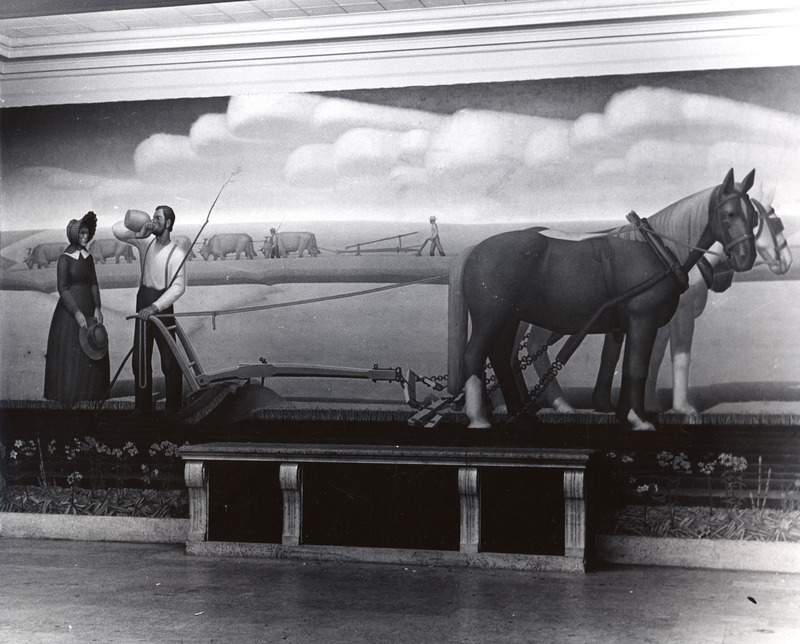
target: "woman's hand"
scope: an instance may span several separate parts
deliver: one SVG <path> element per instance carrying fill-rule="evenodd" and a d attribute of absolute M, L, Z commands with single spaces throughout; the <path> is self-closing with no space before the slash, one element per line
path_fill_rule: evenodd
<path fill-rule="evenodd" d="M 88 324 L 86 318 L 82 312 L 79 309 L 74 316 L 80 328 L 84 329 L 88 328 Z"/>
<path fill-rule="evenodd" d="M 94 312 L 94 316 L 97 320 L 99 324 L 103 324 L 103 315 L 101 310 L 100 307 L 97 307 Z"/>

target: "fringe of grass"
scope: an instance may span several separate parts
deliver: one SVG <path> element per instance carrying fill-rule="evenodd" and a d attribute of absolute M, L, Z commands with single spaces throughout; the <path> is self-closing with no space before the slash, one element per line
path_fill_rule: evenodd
<path fill-rule="evenodd" d="M 360 407 L 355 402 L 351 408 L 336 408 L 326 409 L 322 401 L 316 407 L 302 407 L 258 410 L 252 416 L 257 419 L 283 421 L 312 420 L 326 421 L 405 422 L 415 413 L 412 409 L 401 406 L 400 401 L 396 409 L 380 409 L 376 407 Z M 800 413 L 702 413 L 695 419 L 672 412 L 665 412 L 658 415 L 659 424 L 672 426 L 695 425 L 795 426 L 800 425 Z M 565 413 L 543 408 L 538 414 L 540 421 L 550 424 L 615 425 L 620 423 L 614 414 L 580 410 L 573 413 Z M 0 400 L 0 408 L 30 410 L 97 411 L 98 402 L 84 401 L 72 407 L 54 401 L 34 400 Z M 197 422 L 214 410 L 231 391 L 223 391 L 214 396 L 214 402 L 188 415 L 185 409 L 180 415 L 191 423 Z M 102 411 L 133 411 L 134 401 L 110 399 L 103 404 Z M 444 414 L 444 422 L 461 422 L 466 418 L 462 412 L 452 411 Z"/>
<path fill-rule="evenodd" d="M 690 507 L 678 506 L 672 509 L 668 506 L 648 506 L 636 505 L 628 505 L 616 515 L 611 526 L 600 532 L 617 535 L 631 535 L 653 537 L 670 537 L 694 539 L 715 539 L 765 541 L 800 542 L 800 510 L 784 511 L 772 509 L 715 509 L 711 513 L 707 507 Z M 671 517 L 674 510 L 674 523 Z"/>
<path fill-rule="evenodd" d="M 25 513 L 139 517 L 150 518 L 188 518 L 188 493 L 184 490 L 165 490 L 116 488 L 95 492 L 83 488 L 41 487 L 36 486 L 14 485 L 0 490 L 0 511 Z"/>

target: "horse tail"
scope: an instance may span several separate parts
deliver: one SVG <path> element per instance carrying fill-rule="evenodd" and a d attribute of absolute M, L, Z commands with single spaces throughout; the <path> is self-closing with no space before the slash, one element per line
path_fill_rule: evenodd
<path fill-rule="evenodd" d="M 448 393 L 456 397 L 463 390 L 465 382 L 464 369 L 464 354 L 467 342 L 468 314 L 464 293 L 464 282 L 463 278 L 466 262 L 474 247 L 474 245 L 465 249 L 458 255 L 450 266 L 449 277 L 448 304 Z"/>

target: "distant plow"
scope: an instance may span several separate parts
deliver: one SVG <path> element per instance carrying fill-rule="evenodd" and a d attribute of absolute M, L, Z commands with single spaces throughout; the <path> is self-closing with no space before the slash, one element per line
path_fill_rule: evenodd
<path fill-rule="evenodd" d="M 342 250 L 330 251 L 340 254 L 349 254 L 360 255 L 363 253 L 387 253 L 391 252 L 395 253 L 418 252 L 422 245 L 403 246 L 403 239 L 410 236 L 419 235 L 418 231 L 401 234 L 349 245 Z M 372 245 L 380 243 L 393 241 L 394 239 L 398 243 L 394 246 L 373 247 Z"/>

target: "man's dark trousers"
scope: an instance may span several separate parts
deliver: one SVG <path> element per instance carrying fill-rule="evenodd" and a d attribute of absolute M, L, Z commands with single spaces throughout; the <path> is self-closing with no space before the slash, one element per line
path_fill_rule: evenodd
<path fill-rule="evenodd" d="M 160 354 L 162 369 L 165 379 L 165 388 L 166 398 L 165 413 L 174 414 L 180 412 L 182 400 L 182 374 L 179 363 L 168 346 L 166 341 L 151 323 L 138 319 L 135 324 L 132 361 L 135 383 L 135 408 L 138 413 L 152 414 L 152 392 L 153 388 L 152 365 L 153 341 L 157 343 Z M 137 293 L 136 310 L 139 311 L 157 301 L 165 291 L 141 285 Z M 167 327 L 174 325 L 174 318 L 159 317 L 160 321 Z M 143 326 L 146 331 L 143 357 L 140 345 L 140 336 Z M 174 308 L 170 306 L 158 315 L 174 313 Z M 140 374 L 140 364 L 144 358 L 144 371 Z M 175 335 L 173 330 L 170 334 Z"/>

